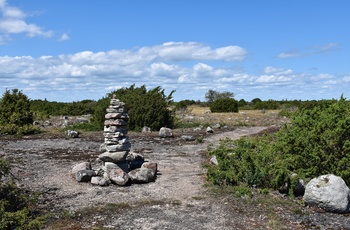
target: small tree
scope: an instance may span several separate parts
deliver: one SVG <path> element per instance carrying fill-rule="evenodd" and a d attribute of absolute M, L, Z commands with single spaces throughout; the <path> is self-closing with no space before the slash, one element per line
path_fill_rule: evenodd
<path fill-rule="evenodd" d="M 211 90 L 211 89 L 205 94 L 205 98 L 206 98 L 208 103 L 210 104 L 214 102 L 216 100 L 226 98 L 232 98 L 234 97 L 234 93 L 226 91 L 224 92 L 218 92 L 214 90 Z"/>
<path fill-rule="evenodd" d="M 30 101 L 27 96 L 17 89 L 13 89 L 11 93 L 7 88 L 3 96 L 0 100 L 0 121 L 1 133 L 16 134 L 29 134 L 38 131 L 32 127 L 33 119 L 33 115 L 30 109 Z"/>
<path fill-rule="evenodd" d="M 125 103 L 129 116 L 129 122 L 128 120 L 129 130 L 139 131 L 145 126 L 149 127 L 153 130 L 158 130 L 162 127 L 167 127 L 172 128 L 174 125 L 174 111 L 169 110 L 170 103 L 172 102 L 172 97 L 173 91 L 167 96 L 165 95 L 164 90 L 159 86 L 148 91 L 147 90 L 145 85 L 136 88 L 134 84 L 128 88 L 122 88 L 110 93 L 104 98 L 98 101 L 98 105 L 94 112 L 93 122 L 101 128 L 103 127 L 104 117 L 106 112 L 105 111 L 109 104 L 109 101 L 112 97 L 112 95 L 116 95 L 116 97 Z"/>

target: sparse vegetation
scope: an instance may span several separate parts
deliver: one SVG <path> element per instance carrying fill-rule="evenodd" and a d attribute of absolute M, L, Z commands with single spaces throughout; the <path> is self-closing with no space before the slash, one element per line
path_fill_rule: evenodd
<path fill-rule="evenodd" d="M 94 130 L 102 130 L 106 109 L 113 94 L 127 105 L 130 118 L 130 130 L 139 131 L 144 125 L 156 130 L 163 126 L 180 129 L 181 134 L 192 128 L 202 127 L 202 131 L 196 134 L 193 144 L 202 144 L 205 140 L 205 127 L 217 124 L 233 129 L 237 126 L 268 126 L 273 125 L 278 132 L 267 132 L 251 137 L 247 137 L 234 141 L 228 138 L 221 140 L 220 145 L 208 145 L 209 155 L 216 155 L 219 165 L 206 165 L 207 175 L 197 174 L 201 177 L 205 176 L 223 196 L 235 197 L 250 205 L 261 205 L 267 214 L 267 221 L 270 228 L 279 229 L 283 227 L 283 221 L 275 208 L 279 206 L 290 210 L 298 215 L 302 215 L 304 211 L 301 204 L 290 200 L 285 204 L 277 202 L 285 199 L 275 198 L 276 191 L 293 195 L 293 187 L 296 180 L 301 178 L 306 181 L 321 174 L 332 173 L 339 175 L 350 185 L 350 171 L 347 167 L 350 163 L 350 103 L 342 97 L 338 100 L 304 101 L 279 101 L 271 100 L 263 101 L 256 97 L 250 103 L 243 100 L 235 101 L 229 93 L 213 97 L 213 101 L 205 103 L 186 100 L 177 103 L 172 101 L 172 92 L 166 96 L 160 86 L 147 91 L 145 86 L 137 87 L 133 85 L 128 88 L 123 88 L 110 93 L 98 101 L 86 100 L 81 102 L 65 103 L 43 101 L 39 100 L 31 101 L 20 90 L 6 91 L 0 101 L 0 134 L 36 134 L 40 130 L 32 126 L 34 118 L 47 119 L 54 115 L 63 115 L 78 116 L 89 113 L 93 114 L 92 123 L 75 124 L 69 128 L 87 131 Z M 0 229 L 39 229 L 45 218 L 35 211 L 35 196 L 30 192 L 17 188 L 10 174 L 10 166 L 0 156 L 0 212 L 1 218 Z M 124 203 L 110 203 L 96 207 L 90 207 L 74 212 L 62 212 L 59 220 L 52 224 L 53 229 L 80 229 L 83 215 L 105 214 L 135 209 L 134 204 Z M 136 205 L 146 206 L 195 207 L 195 203 L 206 202 L 207 196 L 191 196 L 194 203 L 188 204 L 174 198 L 169 201 L 139 201 Z M 181 151 L 173 157 L 187 157 L 186 151 Z M 235 111 L 225 112 L 232 104 Z M 212 109 L 219 103 L 219 110 Z M 47 132 L 57 132 L 56 128 Z M 298 177 L 290 177 L 294 173 Z M 234 103 L 224 104 L 228 101 Z"/>
<path fill-rule="evenodd" d="M 215 155 L 219 161 L 219 166 L 212 166 L 208 168 L 208 179 L 215 184 L 222 186 L 240 186 L 245 185 L 248 187 L 271 188 L 292 194 L 295 181 L 299 178 L 306 180 L 324 174 L 332 173 L 340 176 L 345 180 L 347 184 L 350 184 L 350 169 L 345 166 L 350 164 L 350 103 L 343 98 L 331 104 L 327 103 L 321 103 L 311 108 L 304 108 L 295 112 L 292 118 L 291 124 L 286 124 L 276 133 L 253 137 L 244 138 L 234 141 L 228 139 L 222 140 L 220 146 L 216 149 L 210 152 L 210 155 Z M 296 173 L 298 177 L 291 178 L 292 173 Z"/>
<path fill-rule="evenodd" d="M 0 229 L 8 230 L 13 229 L 40 229 L 41 225 L 43 224 L 46 217 L 38 215 L 35 211 L 35 205 L 36 199 L 34 194 L 28 193 L 18 188 L 15 183 L 13 177 L 10 172 L 10 165 L 4 160 L 0 156 L 0 217 L 1 215 L 0 224 Z"/>

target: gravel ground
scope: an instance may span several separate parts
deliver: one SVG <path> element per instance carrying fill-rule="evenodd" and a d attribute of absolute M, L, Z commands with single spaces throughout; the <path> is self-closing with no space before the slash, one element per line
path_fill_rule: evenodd
<path fill-rule="evenodd" d="M 348 215 L 325 213 L 320 210 L 314 210 L 302 207 L 300 199 L 293 200 L 278 193 L 273 193 L 263 196 L 258 194 L 252 198 L 238 198 L 223 192 L 216 192 L 205 186 L 205 170 L 202 165 L 207 159 L 207 145 L 217 145 L 220 139 L 226 137 L 236 139 L 246 135 L 256 134 L 266 129 L 265 127 L 242 127 L 231 130 L 222 130 L 217 133 L 209 135 L 202 133 L 203 143 L 182 140 L 180 135 L 199 135 L 182 130 L 175 133 L 175 137 L 170 139 L 159 139 L 156 134 L 145 135 L 129 133 L 132 144 L 131 151 L 140 153 L 145 156 L 146 160 L 157 162 L 159 171 L 156 181 L 148 184 L 134 184 L 125 187 L 113 186 L 103 187 L 93 186 L 88 183 L 79 183 L 70 177 L 70 169 L 77 163 L 84 161 L 90 161 L 95 169 L 100 166 L 97 160 L 99 146 L 103 141 L 103 133 L 83 134 L 77 139 L 69 139 L 59 136 L 54 137 L 40 136 L 10 140 L 0 140 L 0 154 L 14 162 L 13 173 L 19 180 L 18 185 L 26 189 L 40 193 L 38 207 L 51 213 L 53 217 L 45 229 L 350 229 L 350 221 Z"/>

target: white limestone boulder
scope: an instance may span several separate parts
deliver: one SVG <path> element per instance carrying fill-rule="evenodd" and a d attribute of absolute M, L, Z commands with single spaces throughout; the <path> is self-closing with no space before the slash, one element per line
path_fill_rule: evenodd
<path fill-rule="evenodd" d="M 305 204 L 312 207 L 316 207 L 321 208 L 328 212 L 341 213 L 349 213 L 349 202 L 350 190 L 342 178 L 331 174 L 326 174 L 328 175 L 323 175 L 313 179 L 307 184 L 305 189 L 305 193 L 303 197 Z"/>

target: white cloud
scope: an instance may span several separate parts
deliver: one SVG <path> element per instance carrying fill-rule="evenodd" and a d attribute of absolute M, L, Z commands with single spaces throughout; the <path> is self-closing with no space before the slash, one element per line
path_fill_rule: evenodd
<path fill-rule="evenodd" d="M 292 78 L 290 77 L 281 76 L 271 75 L 263 75 L 259 76 L 256 80 L 257 83 L 273 83 L 284 82 L 288 82 L 292 80 Z"/>
<path fill-rule="evenodd" d="M 284 52 L 277 55 L 278 58 L 287 58 L 300 56 L 300 54 L 296 52 L 292 51 L 286 51 L 288 52 Z"/>
<path fill-rule="evenodd" d="M 264 68 L 264 73 L 269 74 L 274 74 L 279 76 L 282 75 L 289 75 L 293 73 L 294 72 L 290 69 L 279 68 L 275 68 L 270 66 L 268 66 Z"/>
<path fill-rule="evenodd" d="M 311 79 L 316 81 L 321 80 L 330 79 L 335 78 L 335 76 L 330 74 L 321 73 L 316 75 L 312 77 L 311 78 Z"/>
<path fill-rule="evenodd" d="M 199 64 L 195 64 L 193 67 L 193 70 L 196 72 L 205 72 L 213 70 L 213 67 L 210 66 L 206 64 L 202 63 L 197 63 Z"/>
<path fill-rule="evenodd" d="M 70 39 L 70 37 L 67 33 L 63 33 L 59 39 L 59 41 L 65 41 Z"/>
<path fill-rule="evenodd" d="M 348 76 L 343 77 L 343 82 L 347 83 L 350 82 L 350 75 Z"/>
<path fill-rule="evenodd" d="M 29 37 L 41 36 L 44 37 L 51 37 L 54 33 L 51 31 L 47 31 L 39 26 L 35 24 L 28 23 L 24 20 L 27 16 L 23 11 L 16 7 L 10 6 L 8 5 L 6 0 L 0 0 L 0 12 L 2 16 L 0 19 L 0 34 L 1 38 L 0 40 L 0 44 L 4 44 L 5 42 L 9 40 L 9 36 L 12 34 L 24 34 Z"/>
<path fill-rule="evenodd" d="M 203 44 L 195 42 L 168 42 L 158 46 L 152 47 L 153 52 L 156 52 L 158 57 L 166 60 L 173 61 L 199 60 L 211 60 L 234 61 L 241 61 L 245 58 L 246 54 L 246 50 L 238 46 L 231 46 L 221 47 L 216 49 L 212 49 L 212 48 L 208 46 L 204 46 Z"/>
<path fill-rule="evenodd" d="M 301 52 L 296 50 L 292 50 L 284 52 L 281 53 L 276 56 L 279 58 L 283 58 L 298 57 L 302 57 L 316 55 L 328 52 L 332 52 L 338 50 L 340 47 L 340 45 L 336 43 L 329 43 L 327 44 L 321 45 L 305 48 L 303 48 Z"/>
<path fill-rule="evenodd" d="M 146 84 L 149 88 L 160 86 L 167 90 L 176 90 L 177 99 L 197 99 L 204 100 L 204 95 L 208 89 L 231 91 L 238 97 L 246 99 L 253 97 L 277 99 L 275 94 L 271 96 L 270 92 L 279 92 L 277 96 L 284 99 L 294 92 L 309 91 L 316 94 L 321 92 L 322 87 L 330 85 L 334 88 L 338 87 L 339 82 L 350 82 L 350 75 L 337 79 L 337 77 L 329 74 L 321 74 L 315 75 L 294 73 L 292 69 L 267 66 L 263 69 L 263 75 L 252 75 L 234 67 L 229 67 L 222 63 L 220 68 L 209 63 L 218 56 L 212 55 L 216 51 L 199 43 L 189 43 L 181 42 L 144 47 L 127 50 L 113 50 L 105 52 L 97 52 L 85 51 L 67 55 L 51 56 L 43 56 L 36 58 L 29 56 L 19 56 L 15 57 L 5 56 L 0 56 L 0 90 L 4 91 L 7 88 L 17 88 L 33 95 L 37 98 L 61 101 L 69 101 L 87 99 L 98 99 L 113 90 L 122 87 L 128 87 L 133 84 L 140 85 Z M 169 49 L 168 45 L 181 47 L 181 51 L 174 49 Z M 222 56 L 225 62 L 227 56 Z M 196 52 L 196 59 L 192 56 Z M 217 50 L 222 50 L 220 46 Z M 261 95 L 256 94 L 261 91 Z"/>

